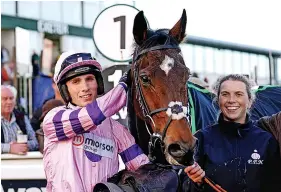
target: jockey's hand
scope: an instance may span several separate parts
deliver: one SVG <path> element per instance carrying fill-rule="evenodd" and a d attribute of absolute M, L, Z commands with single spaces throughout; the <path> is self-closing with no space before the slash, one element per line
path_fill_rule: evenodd
<path fill-rule="evenodd" d="M 186 167 L 184 171 L 185 171 L 186 174 L 187 172 L 188 177 L 194 182 L 199 184 L 203 182 L 203 178 L 205 177 L 205 171 L 203 171 L 203 170 L 196 162 L 191 166 Z"/>
<path fill-rule="evenodd" d="M 126 84 L 127 86 L 131 86 L 131 69 L 129 69 L 129 70 L 125 72 L 121 78 L 120 77 L 119 83 L 122 82 Z"/>

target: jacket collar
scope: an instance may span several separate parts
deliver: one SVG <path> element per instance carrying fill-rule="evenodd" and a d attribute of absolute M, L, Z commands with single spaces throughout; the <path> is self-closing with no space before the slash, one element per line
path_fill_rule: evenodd
<path fill-rule="evenodd" d="M 67 108 L 76 110 L 74 109 L 78 109 L 82 107 L 78 106 L 77 106 L 73 104 L 70 102 L 69 102 L 66 107 Z"/>
<path fill-rule="evenodd" d="M 16 118 L 14 112 L 12 112 L 11 115 L 11 117 L 10 121 L 6 120 L 1 114 L 1 120 L 3 120 L 10 123 L 10 124 L 14 122 L 16 122 Z"/>
<path fill-rule="evenodd" d="M 220 130 L 225 134 L 236 137 L 242 137 L 246 136 L 246 135 L 252 127 L 252 122 L 250 119 L 249 114 L 247 114 L 246 119 L 246 123 L 244 124 L 242 124 L 234 122 L 224 120 L 222 112 L 219 116 L 218 123 Z"/>

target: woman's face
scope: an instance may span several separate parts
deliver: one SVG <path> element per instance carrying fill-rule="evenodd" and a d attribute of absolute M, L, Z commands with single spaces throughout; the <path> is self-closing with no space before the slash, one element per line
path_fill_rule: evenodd
<path fill-rule="evenodd" d="M 247 109 L 249 109 L 251 105 L 251 101 L 249 100 L 249 96 L 247 92 L 245 83 L 240 81 L 232 80 L 226 80 L 221 84 L 219 96 L 219 106 L 223 114 L 225 120 L 243 124 L 244 122 L 245 124 Z"/>

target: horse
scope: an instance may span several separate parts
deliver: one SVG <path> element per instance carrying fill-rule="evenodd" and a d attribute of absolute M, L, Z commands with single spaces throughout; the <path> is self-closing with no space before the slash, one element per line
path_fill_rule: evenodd
<path fill-rule="evenodd" d="M 177 171 L 181 169 L 175 170 L 173 166 L 180 166 L 181 168 L 194 163 L 193 155 L 196 148 L 196 139 L 191 132 L 190 115 L 188 110 L 189 106 L 186 83 L 190 75 L 190 71 L 184 61 L 179 45 L 185 37 L 186 19 L 186 11 L 183 10 L 180 20 L 170 29 L 161 29 L 155 30 L 149 29 L 142 10 L 135 16 L 133 28 L 133 34 L 135 42 L 132 62 L 130 76 L 132 84 L 128 88 L 128 100 L 127 104 L 128 114 L 128 122 L 129 128 L 137 143 L 148 156 L 152 163 L 144 165 L 135 171 L 131 171 L 125 170 L 121 171 L 104 183 L 97 184 L 94 191 L 163 191 L 182 191 L 182 181 L 181 176 L 187 177 L 186 173 L 180 176 Z"/>
<path fill-rule="evenodd" d="M 186 13 L 183 9 L 182 17 L 171 30 L 161 29 L 154 31 L 148 28 L 142 11 L 137 15 L 134 22 L 133 34 L 136 43 L 133 55 L 133 60 L 131 68 L 131 73 L 132 85 L 129 90 L 128 99 L 128 122 L 130 131 L 136 140 L 136 142 L 149 157 L 152 162 L 168 165 L 179 165 L 183 167 L 193 163 L 193 153 L 196 149 L 196 139 L 191 134 L 198 130 L 195 125 L 201 123 L 201 125 L 196 125 L 199 129 L 207 126 L 216 123 L 217 117 L 219 110 L 217 104 L 213 102 L 214 94 L 191 83 L 187 83 L 190 72 L 186 66 L 180 51 L 179 44 L 184 38 L 186 22 Z M 260 100 L 257 100 L 252 109 L 253 115 L 260 117 L 266 115 L 270 115 L 281 110 L 281 105 L 273 110 L 260 110 Z M 203 180 L 217 191 L 225 191 L 207 177 Z M 201 121 L 195 120 L 194 113 L 205 110 L 204 120 L 201 112 L 200 114 Z M 200 89 L 204 93 L 201 98 L 194 98 L 195 94 L 193 94 Z M 207 101 L 207 105 L 194 108 L 194 104 L 203 102 L 205 99 Z M 272 109 L 272 106 L 267 105 L 262 108 Z M 179 182 L 183 183 L 187 180 L 185 178 Z M 193 88 L 193 93 L 189 86 Z M 267 112 L 258 114 L 262 111 Z M 134 176 L 138 177 L 141 173 Z"/>
<path fill-rule="evenodd" d="M 133 34 L 135 41 L 135 45 L 131 70 L 132 85 L 129 91 L 128 98 L 128 112 L 129 116 L 128 121 L 130 131 L 146 155 L 147 153 L 152 161 L 157 159 L 157 162 L 164 164 L 183 165 L 189 165 L 193 163 L 193 154 L 196 144 L 196 139 L 192 136 L 189 112 L 189 106 L 186 83 L 190 75 L 190 71 L 183 59 L 179 45 L 185 37 L 186 19 L 186 12 L 184 9 L 180 20 L 176 23 L 172 29 L 160 29 L 156 30 L 148 29 L 146 20 L 142 11 L 137 14 L 134 21 Z"/>
<path fill-rule="evenodd" d="M 189 180 L 185 178 L 179 178 L 180 172 L 175 171 L 174 166 L 184 167 L 190 165 L 194 162 L 193 155 L 196 149 L 196 140 L 193 135 L 191 130 L 195 125 L 195 106 L 199 100 L 196 96 L 201 93 L 200 99 L 206 99 L 206 104 L 205 109 L 209 109 L 212 116 L 206 123 L 215 122 L 216 114 L 218 109 L 209 104 L 210 99 L 213 94 L 191 83 L 187 83 L 189 78 L 190 72 L 183 59 L 179 45 L 181 41 L 185 38 L 186 18 L 186 12 L 183 10 L 182 16 L 172 29 L 162 29 L 154 30 L 148 29 L 145 17 L 142 10 L 137 14 L 134 21 L 133 32 L 135 43 L 133 58 L 130 75 L 132 83 L 128 91 L 128 127 L 136 142 L 149 157 L 153 164 L 145 165 L 135 172 L 124 170 L 118 173 L 106 182 L 97 184 L 94 191 L 155 191 L 183 191 L 181 186 L 189 186 L 184 182 Z M 215 189 L 216 187 L 211 181 L 210 185 Z"/>

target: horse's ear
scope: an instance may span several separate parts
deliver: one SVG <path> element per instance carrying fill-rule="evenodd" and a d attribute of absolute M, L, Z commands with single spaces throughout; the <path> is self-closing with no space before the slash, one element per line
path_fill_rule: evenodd
<path fill-rule="evenodd" d="M 181 18 L 174 26 L 169 32 L 169 36 L 170 35 L 175 38 L 178 42 L 179 43 L 183 40 L 185 36 L 186 26 L 187 20 L 186 11 L 184 8 L 183 11 Z"/>
<path fill-rule="evenodd" d="M 144 16 L 143 11 L 140 11 L 135 17 L 134 21 L 133 32 L 134 37 L 135 41 L 138 45 L 140 45 L 146 40 L 147 36 L 147 25 L 146 20 Z"/>

